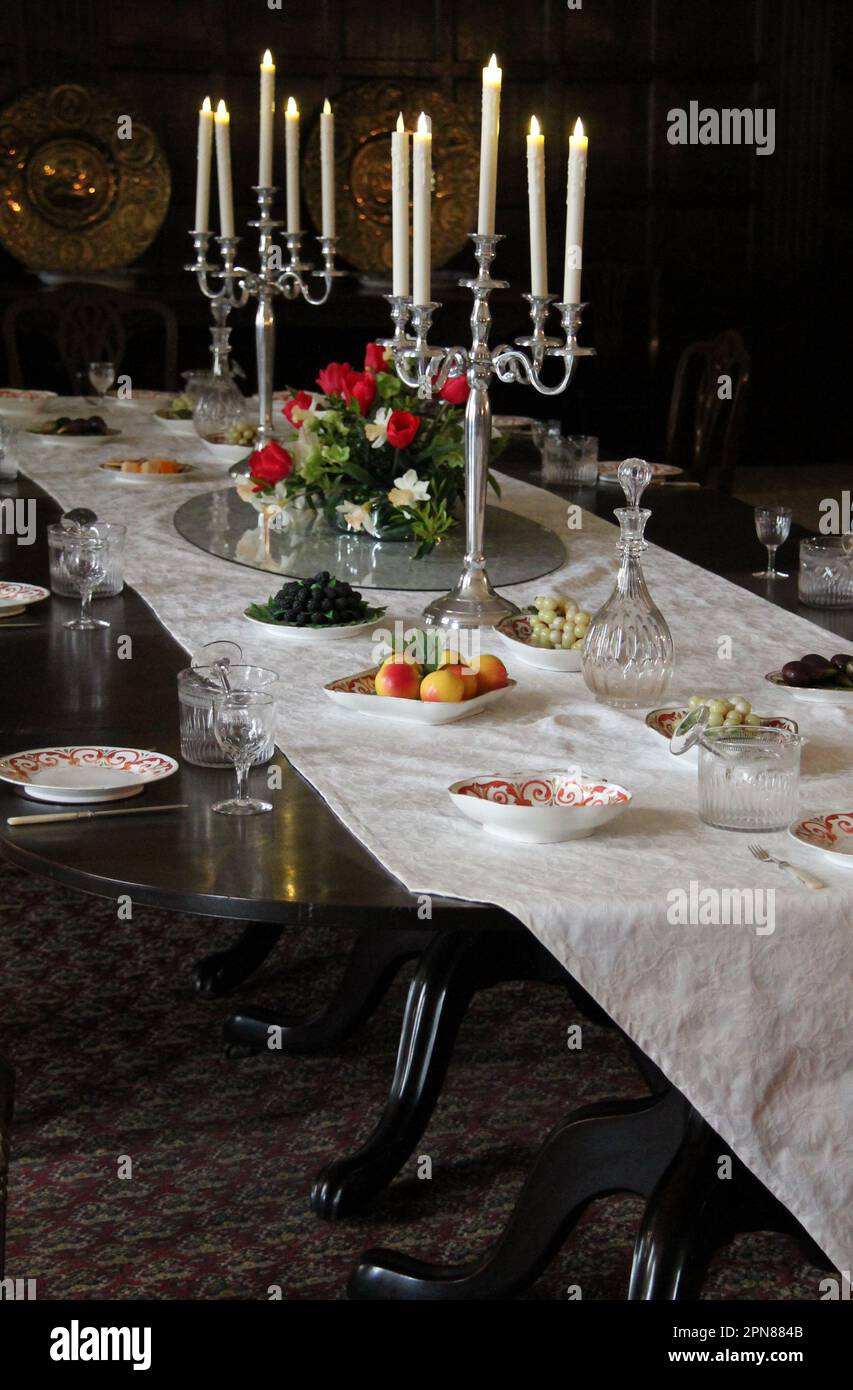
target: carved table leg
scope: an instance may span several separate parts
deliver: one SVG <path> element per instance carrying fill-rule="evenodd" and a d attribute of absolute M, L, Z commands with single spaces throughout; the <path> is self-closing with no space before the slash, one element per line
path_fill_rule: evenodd
<path fill-rule="evenodd" d="M 547 1139 L 521 1192 L 511 1219 L 498 1241 L 478 1259 L 461 1267 L 434 1266 L 390 1250 L 373 1250 L 365 1253 L 350 1279 L 349 1292 L 352 1298 L 406 1300 L 476 1300 L 510 1297 L 531 1283 L 550 1262 L 586 1205 L 597 1196 L 624 1189 L 647 1197 L 654 1189 L 682 1142 L 689 1113 L 688 1102 L 673 1088 L 665 1094 L 637 1100 L 605 1102 L 577 1111 Z"/>
<path fill-rule="evenodd" d="M 403 964 L 423 952 L 436 935 L 435 928 L 416 929 L 369 929 L 361 932 L 351 950 L 343 976 L 329 1003 L 317 1017 L 306 1020 L 279 1010 L 250 1006 L 229 1017 L 224 1024 L 224 1036 L 230 1056 L 262 1051 L 269 1047 L 273 1029 L 275 1050 L 290 1055 L 320 1052 L 338 1045 L 364 1025 L 378 1006 Z"/>
<path fill-rule="evenodd" d="M 14 1072 L 6 1060 L 0 1053 L 0 1280 L 4 1274 L 5 1240 L 7 1195 L 8 1172 L 13 1104 Z"/>
<path fill-rule="evenodd" d="M 246 980 L 266 959 L 280 938 L 284 927 L 265 923 L 253 923 L 246 926 L 238 940 L 230 947 L 201 959 L 194 965 L 192 977 L 195 992 L 204 997 L 215 997 L 228 993 Z"/>
<path fill-rule="evenodd" d="M 356 1154 L 332 1162 L 315 1180 L 310 1199 L 312 1210 L 319 1216 L 332 1220 L 357 1210 L 366 1200 L 385 1188 L 407 1160 L 425 1129 L 438 1099 L 459 1027 L 474 993 L 506 979 L 554 978 L 554 960 L 527 931 L 471 931 L 450 929 L 438 932 L 419 962 L 406 1002 L 394 1075 L 387 1104 L 376 1128 Z"/>

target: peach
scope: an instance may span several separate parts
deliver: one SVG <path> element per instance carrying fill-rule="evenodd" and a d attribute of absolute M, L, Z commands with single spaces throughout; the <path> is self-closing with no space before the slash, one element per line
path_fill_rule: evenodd
<path fill-rule="evenodd" d="M 420 685 L 420 700 L 430 702 L 434 701 L 445 702 L 461 702 L 465 696 L 465 688 L 462 676 L 448 668 L 442 668 L 424 677 Z"/>
<path fill-rule="evenodd" d="M 460 676 L 463 682 L 463 699 L 467 700 L 475 697 L 478 693 L 478 680 L 477 673 L 462 663 L 458 662 L 451 664 L 444 665 L 442 669 L 451 671 Z"/>
<path fill-rule="evenodd" d="M 375 677 L 376 695 L 418 700 L 421 682 L 420 669 L 411 663 L 391 659 L 382 664 Z"/>
<path fill-rule="evenodd" d="M 502 661 L 498 657 L 484 652 L 480 657 L 477 675 L 477 694 L 481 695 L 489 691 L 505 687 L 508 683 L 508 674 Z"/>

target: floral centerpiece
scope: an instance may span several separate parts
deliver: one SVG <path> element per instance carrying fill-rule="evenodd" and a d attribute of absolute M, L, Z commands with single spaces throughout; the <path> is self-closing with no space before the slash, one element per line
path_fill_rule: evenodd
<path fill-rule="evenodd" d="M 287 525 L 292 513 L 309 506 L 322 511 L 338 528 L 380 539 L 418 541 L 417 558 L 427 554 L 458 521 L 454 510 L 464 491 L 463 406 L 469 389 L 464 377 L 448 380 L 436 403 L 422 401 L 398 377 L 383 346 L 373 343 L 367 345 L 364 370 L 354 370 L 348 363 L 330 362 L 317 376 L 318 394 L 300 390 L 283 405 L 283 412 L 298 434 L 286 449 L 275 440 L 250 456 L 250 478 L 238 485 L 240 496 L 279 525 Z"/>

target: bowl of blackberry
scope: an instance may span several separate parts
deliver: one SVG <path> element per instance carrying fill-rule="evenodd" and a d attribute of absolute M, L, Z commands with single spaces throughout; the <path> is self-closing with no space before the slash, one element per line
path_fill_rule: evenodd
<path fill-rule="evenodd" d="M 272 633 L 293 640 L 319 640 L 352 637 L 368 630 L 387 610 L 382 607 L 371 607 L 349 583 L 323 571 L 310 578 L 290 580 L 264 604 L 252 603 L 243 613 L 247 621 Z"/>

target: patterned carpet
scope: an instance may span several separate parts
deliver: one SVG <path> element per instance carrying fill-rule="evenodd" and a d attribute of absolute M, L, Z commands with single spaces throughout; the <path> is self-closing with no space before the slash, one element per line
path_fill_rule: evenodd
<path fill-rule="evenodd" d="M 583 1051 L 566 1050 L 566 1027 L 577 1018 L 561 989 L 531 984 L 507 984 L 477 998 L 463 1027 L 444 1094 L 420 1149 L 432 1158 L 432 1180 L 419 1180 L 414 1159 L 368 1214 L 330 1225 L 313 1218 L 306 1205 L 310 1181 L 324 1162 L 351 1149 L 371 1126 L 388 1087 L 406 981 L 402 977 L 362 1037 L 335 1056 L 289 1059 L 274 1055 L 229 1062 L 219 1040 L 228 1001 L 198 1001 L 190 991 L 193 960 L 231 942 L 240 929 L 225 923 L 136 907 L 131 923 L 117 921 L 115 906 L 36 879 L 0 863 L 0 1043 L 18 1072 L 6 1274 L 37 1279 L 39 1299 L 266 1299 L 275 1284 L 289 1300 L 342 1299 L 349 1271 L 362 1250 L 379 1243 L 450 1263 L 475 1254 L 501 1229 L 537 1147 L 556 1121 L 580 1104 L 643 1092 L 620 1042 L 606 1031 L 585 1023 Z M 623 1298 L 640 1203 L 621 1196 L 596 1203 L 527 1298 L 559 1299 L 579 1283 L 584 1300 Z M 706 1287 L 707 1298 L 817 1299 L 820 1276 L 785 1237 L 743 1237 L 718 1260 Z M 241 998 L 307 1012 L 321 1006 L 342 967 L 348 934 L 315 930 L 289 933 Z"/>

